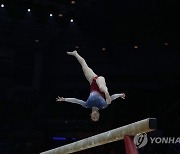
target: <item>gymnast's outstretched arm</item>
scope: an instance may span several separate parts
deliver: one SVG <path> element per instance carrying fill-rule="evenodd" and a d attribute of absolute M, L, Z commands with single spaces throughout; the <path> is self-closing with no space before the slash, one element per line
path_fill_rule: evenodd
<path fill-rule="evenodd" d="M 82 105 L 84 108 L 85 101 L 74 98 L 67 98 L 59 97 L 59 95 L 56 99 L 56 101 L 61 101 L 59 102 L 64 101 L 77 104 Z"/>
<path fill-rule="evenodd" d="M 115 94 L 111 95 L 111 99 L 112 101 L 120 97 L 123 99 L 125 99 L 125 94 L 123 93 L 119 93 L 121 94 Z"/>

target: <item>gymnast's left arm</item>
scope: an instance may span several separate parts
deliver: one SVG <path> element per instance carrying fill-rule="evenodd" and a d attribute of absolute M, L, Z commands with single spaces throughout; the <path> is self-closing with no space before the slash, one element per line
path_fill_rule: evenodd
<path fill-rule="evenodd" d="M 85 102 L 82 100 L 81 100 L 74 98 L 69 98 L 59 97 L 59 95 L 56 99 L 56 101 L 60 101 L 60 102 L 64 101 L 77 104 L 82 105 L 84 107 Z"/>
<path fill-rule="evenodd" d="M 120 97 L 123 99 L 125 99 L 125 93 L 121 93 L 119 94 L 115 94 L 111 95 L 111 99 L 112 101 Z"/>

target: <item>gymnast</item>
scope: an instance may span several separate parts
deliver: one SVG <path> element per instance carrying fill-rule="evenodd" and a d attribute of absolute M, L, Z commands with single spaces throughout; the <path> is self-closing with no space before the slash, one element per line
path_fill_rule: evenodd
<path fill-rule="evenodd" d="M 72 51 L 74 52 L 67 52 L 67 54 L 75 57 L 78 61 L 82 67 L 82 69 L 87 80 L 89 81 L 90 85 L 90 94 L 87 100 L 87 101 L 80 100 L 75 98 L 65 98 L 57 96 L 56 101 L 64 101 L 81 105 L 86 108 L 90 108 L 92 109 L 91 118 L 94 121 L 98 121 L 100 116 L 99 111 L 100 109 L 104 109 L 114 100 L 120 97 L 123 99 L 125 99 L 125 94 L 123 93 L 117 94 L 113 94 L 111 97 L 106 86 L 105 78 L 103 76 L 99 76 L 93 72 L 94 71 L 90 68 L 88 66 L 85 60 L 79 55 L 77 51 Z"/>

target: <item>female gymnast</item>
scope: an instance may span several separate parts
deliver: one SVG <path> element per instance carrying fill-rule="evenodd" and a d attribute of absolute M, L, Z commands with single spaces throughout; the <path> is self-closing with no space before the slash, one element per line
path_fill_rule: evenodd
<path fill-rule="evenodd" d="M 81 65 L 82 67 L 82 69 L 87 80 L 89 81 L 90 85 L 90 94 L 87 100 L 87 101 L 80 100 L 75 98 L 65 98 L 57 96 L 56 101 L 64 101 L 81 105 L 86 108 L 90 108 L 92 109 L 91 118 L 94 121 L 98 121 L 99 119 L 100 114 L 99 113 L 99 109 L 103 109 L 107 107 L 107 106 L 112 103 L 110 102 L 120 97 L 123 99 L 125 99 L 125 93 L 115 94 L 111 96 L 109 94 L 108 89 L 106 86 L 105 78 L 103 76 L 99 76 L 93 72 L 94 71 L 90 68 L 88 66 L 86 62 L 77 52 L 78 51 L 75 51 L 71 52 L 67 52 L 67 54 L 75 57 Z"/>

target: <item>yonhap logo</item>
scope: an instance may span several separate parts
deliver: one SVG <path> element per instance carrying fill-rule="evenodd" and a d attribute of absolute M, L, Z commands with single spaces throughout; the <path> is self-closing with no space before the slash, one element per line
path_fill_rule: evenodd
<path fill-rule="evenodd" d="M 149 137 L 150 140 L 149 141 L 151 144 L 155 144 L 153 143 L 160 144 L 180 144 L 180 137 L 160 137 L 156 136 L 158 137 Z M 140 133 L 135 135 L 134 138 L 134 144 L 135 144 L 137 148 L 141 148 L 143 147 L 148 143 L 148 138 L 146 133 L 144 132 L 145 133 Z"/>
<path fill-rule="evenodd" d="M 144 147 L 148 142 L 147 134 L 145 133 L 138 133 L 140 134 L 136 134 L 134 138 L 134 143 L 138 149 L 139 148 Z"/>

